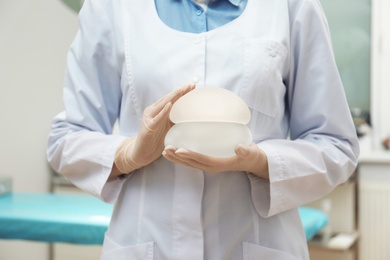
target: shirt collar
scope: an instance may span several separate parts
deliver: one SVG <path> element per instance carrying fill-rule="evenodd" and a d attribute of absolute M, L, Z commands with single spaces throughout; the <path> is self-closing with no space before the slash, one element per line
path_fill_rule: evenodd
<path fill-rule="evenodd" d="M 240 3 L 242 0 L 228 0 L 231 4 L 237 7 L 238 7 Z M 220 0 L 210 0 L 210 2 L 218 1 L 222 1 Z"/>
<path fill-rule="evenodd" d="M 242 0 L 228 0 L 231 4 L 237 7 L 238 7 Z M 210 0 L 210 2 L 217 1 L 222 1 L 220 0 Z"/>
<path fill-rule="evenodd" d="M 237 6 L 237 8 L 242 0 L 229 0 L 229 2 L 233 5 Z"/>

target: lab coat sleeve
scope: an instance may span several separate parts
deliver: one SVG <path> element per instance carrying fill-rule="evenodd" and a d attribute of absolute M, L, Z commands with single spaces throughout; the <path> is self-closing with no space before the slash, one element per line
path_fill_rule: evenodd
<path fill-rule="evenodd" d="M 112 134 L 113 125 L 118 117 L 121 99 L 120 76 L 120 69 L 115 47 L 114 31 L 107 11 L 101 4 L 99 0 L 88 0 L 84 4 L 79 16 L 80 29 L 71 46 L 67 59 L 67 68 L 64 86 L 64 102 L 65 110 L 53 119 L 51 131 L 49 135 L 47 153 L 49 162 L 54 169 L 68 179 L 79 188 L 92 194 L 107 202 L 114 202 L 121 188 L 124 178 L 111 181 L 107 181 L 113 165 L 116 148 L 125 137 Z"/>
<path fill-rule="evenodd" d="M 267 140 L 257 144 L 267 154 L 269 169 L 269 180 L 264 179 L 248 174 L 251 183 L 254 205 L 261 216 L 268 217 L 318 199 L 327 194 L 338 185 L 346 181 L 356 168 L 359 151 L 358 142 L 355 129 L 335 62 L 327 23 L 322 9 L 317 0 L 305 0 L 291 23 L 289 73 L 285 80 L 287 88 L 287 102 L 290 124 L 290 138 L 286 140 Z"/>

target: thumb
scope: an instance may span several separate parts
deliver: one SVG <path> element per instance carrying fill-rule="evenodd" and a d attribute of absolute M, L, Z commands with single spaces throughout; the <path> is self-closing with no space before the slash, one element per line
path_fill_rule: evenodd
<path fill-rule="evenodd" d="M 249 155 L 250 151 L 249 146 L 245 146 L 242 144 L 238 144 L 240 145 L 237 145 L 235 150 L 236 154 L 240 157 L 247 157 L 245 156 Z"/>

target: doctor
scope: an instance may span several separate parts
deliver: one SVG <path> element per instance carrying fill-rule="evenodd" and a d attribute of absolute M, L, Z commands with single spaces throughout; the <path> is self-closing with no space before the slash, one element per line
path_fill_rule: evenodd
<path fill-rule="evenodd" d="M 327 23 L 318 0 L 216 0 L 212 1 L 176 0 L 86 0 L 80 14 L 80 31 L 73 42 L 68 56 L 64 90 L 65 111 L 54 117 L 48 143 L 48 158 L 52 166 L 79 187 L 107 202 L 116 204 L 104 241 L 102 259 L 219 259 L 252 259 L 309 260 L 306 240 L 297 207 L 326 195 L 339 184 L 347 180 L 356 167 L 358 152 L 357 138 L 333 55 Z M 164 147 L 163 140 L 171 125 L 168 115 L 173 103 L 179 98 L 195 88 L 214 86 L 228 89 L 241 97 L 250 108 L 252 117 L 249 127 L 253 136 L 253 144 L 248 147 L 238 145 L 235 157 L 220 159 L 202 155 L 179 148 Z M 111 133 L 116 120 L 119 124 L 119 135 Z"/>

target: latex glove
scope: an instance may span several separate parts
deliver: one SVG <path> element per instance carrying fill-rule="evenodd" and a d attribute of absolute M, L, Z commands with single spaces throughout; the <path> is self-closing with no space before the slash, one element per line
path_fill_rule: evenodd
<path fill-rule="evenodd" d="M 254 143 L 249 146 L 245 146 L 241 144 L 236 147 L 235 151 L 236 155 L 228 158 L 219 158 L 201 154 L 181 148 L 176 149 L 174 146 L 168 146 L 164 149 L 163 156 L 167 159 L 173 162 L 198 169 L 210 173 L 215 173 L 229 171 L 242 171 L 249 172 L 257 176 L 267 179 L 269 178 L 268 173 L 268 162 L 266 154 Z"/>
<path fill-rule="evenodd" d="M 117 147 L 115 158 L 115 165 L 120 173 L 129 173 L 150 163 L 160 157 L 164 148 L 164 140 L 167 133 L 173 124 L 169 119 L 169 114 L 173 104 L 175 102 L 182 96 L 194 89 L 196 85 L 190 84 L 177 89 L 164 96 L 151 105 L 147 107 L 144 111 L 139 133 L 136 137 L 130 137 L 126 139 Z"/>

